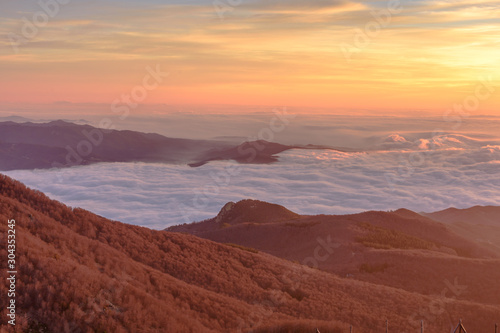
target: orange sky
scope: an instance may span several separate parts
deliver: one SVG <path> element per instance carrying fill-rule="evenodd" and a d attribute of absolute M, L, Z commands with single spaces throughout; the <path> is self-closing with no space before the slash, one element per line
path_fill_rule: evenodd
<path fill-rule="evenodd" d="M 12 46 L 12 36 L 22 36 L 23 17 L 32 20 L 32 15 L 43 11 L 35 2 L 30 5 L 13 3 L 6 5 L 0 25 L 0 104 L 36 104 L 60 101 L 109 104 L 141 85 L 149 67 L 158 67 L 170 74 L 140 103 L 270 105 L 307 106 L 337 109 L 396 110 L 430 110 L 439 112 L 465 101 L 472 103 L 482 78 L 490 77 L 491 84 L 499 84 L 500 34 L 500 5 L 496 2 L 482 0 L 452 1 L 400 1 L 398 9 L 388 10 L 389 1 L 307 1 L 303 0 L 275 1 L 242 1 L 240 5 L 232 6 L 226 0 L 222 19 L 210 2 L 136 1 L 103 1 L 98 3 L 82 0 L 63 5 L 34 36 L 17 45 L 17 54 Z M 480 100 L 472 113 L 500 115 L 500 93 L 495 90 Z M 373 13 L 389 13 L 385 21 L 376 21 Z M 367 27 L 376 29 L 369 33 Z"/>

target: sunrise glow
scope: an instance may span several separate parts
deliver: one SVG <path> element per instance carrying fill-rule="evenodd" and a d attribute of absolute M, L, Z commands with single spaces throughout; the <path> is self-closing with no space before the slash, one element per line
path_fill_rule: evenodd
<path fill-rule="evenodd" d="M 433 110 L 441 112 L 471 95 L 482 77 L 498 84 L 500 51 L 499 4 L 483 0 L 437 1 L 323 1 L 312 4 L 307 1 L 274 2 L 256 1 L 209 2 L 205 1 L 162 2 L 150 0 L 142 3 L 103 1 L 90 5 L 87 0 L 59 4 L 58 12 L 43 26 L 39 26 L 34 36 L 23 37 L 23 32 L 29 31 L 25 18 L 33 24 L 33 15 L 45 11 L 35 2 L 24 4 L 24 11 L 2 4 L 0 31 L 0 85 L 2 89 L 0 103 L 53 103 L 59 101 L 78 103 L 109 103 L 141 82 L 147 66 L 159 65 L 169 75 L 162 85 L 149 94 L 144 103 L 193 104 L 278 105 L 371 110 Z M 500 114 L 496 108 L 500 101 L 500 94 L 492 94 L 476 111 L 481 114 Z"/>

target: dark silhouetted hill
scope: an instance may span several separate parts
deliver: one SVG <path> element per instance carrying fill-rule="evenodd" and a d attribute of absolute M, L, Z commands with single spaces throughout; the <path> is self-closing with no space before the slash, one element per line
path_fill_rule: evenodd
<path fill-rule="evenodd" d="M 127 130 L 105 130 L 86 125 L 79 125 L 59 120 L 47 123 L 24 123 L 6 122 L 0 123 L 0 170 L 29 169 L 39 168 L 68 167 L 76 165 L 83 165 L 100 162 L 128 162 L 132 161 L 178 163 L 187 163 L 196 159 L 198 155 L 207 150 L 216 147 L 226 147 L 228 144 L 222 142 L 168 138 L 157 134 L 136 132 Z"/>
<path fill-rule="evenodd" d="M 99 129 L 86 124 L 78 124 L 59 120 L 46 123 L 18 122 L 9 121 L 0 122 L 0 170 L 59 168 L 103 162 L 155 162 L 164 163 L 187 164 L 193 167 L 198 167 L 210 162 L 220 160 L 233 160 L 239 163 L 262 164 L 272 163 L 278 161 L 277 154 L 290 149 L 338 149 L 311 145 L 299 146 L 288 146 L 262 140 L 244 142 L 238 145 L 231 141 L 195 140 L 170 138 L 157 134 L 123 130 Z"/>
<path fill-rule="evenodd" d="M 300 147 L 288 146 L 262 140 L 245 142 L 235 147 L 231 147 L 222 149 L 213 149 L 204 153 L 204 154 L 199 157 L 199 161 L 190 164 L 190 166 L 195 167 L 203 165 L 211 161 L 224 160 L 234 160 L 240 163 L 265 164 L 273 163 L 278 161 L 277 154 L 287 150 Z"/>

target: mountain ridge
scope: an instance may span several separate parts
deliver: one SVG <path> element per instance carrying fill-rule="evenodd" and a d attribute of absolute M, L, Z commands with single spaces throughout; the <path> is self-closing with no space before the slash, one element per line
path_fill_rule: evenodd
<path fill-rule="evenodd" d="M 284 145 L 263 140 L 246 141 L 236 145 L 230 141 L 208 140 L 199 140 L 172 138 L 154 133 L 146 133 L 128 130 L 118 130 L 107 128 L 99 128 L 86 124 L 77 124 L 62 120 L 56 120 L 44 123 L 26 122 L 22 123 L 10 121 L 0 122 L 0 171 L 6 171 L 24 169 L 41 169 L 70 167 L 78 165 L 85 165 L 102 162 L 139 162 L 184 164 L 194 167 L 199 167 L 214 161 L 230 160 L 246 164 L 268 164 L 277 162 L 279 153 L 292 149 L 325 149 L 338 150 L 337 148 L 311 145 Z"/>
<path fill-rule="evenodd" d="M 157 231 L 107 220 L 82 209 L 68 207 L 5 176 L 0 176 L 0 215 L 2 219 L 16 219 L 18 267 L 17 308 L 19 328 L 44 330 L 48 332 L 85 332 L 102 331 L 125 332 L 231 332 L 235 331 L 269 333 L 279 328 L 290 327 L 297 332 L 308 332 L 317 328 L 324 332 L 341 332 L 353 324 L 355 328 L 369 333 L 381 331 L 387 318 L 394 329 L 408 329 L 417 325 L 418 309 L 425 309 L 429 302 L 438 302 L 440 298 L 435 295 L 423 295 L 385 286 L 345 278 L 275 257 L 265 253 L 251 251 L 185 234 Z M 460 299 L 447 298 L 443 305 L 444 315 L 428 320 L 428 330 L 444 331 L 460 317 L 469 323 L 468 328 L 483 331 L 492 326 L 499 308 L 495 305 Z M 5 297 L 0 298 L 0 315 L 5 318 Z M 1 223 L 0 234 L 6 235 L 6 224 Z M 6 284 L 0 284 L 0 293 L 6 293 Z M 6 249 L 2 246 L 0 256 L 6 257 Z M 0 274 L 4 279 L 5 269 Z"/>
<path fill-rule="evenodd" d="M 456 231 L 450 226 L 405 209 L 392 212 L 371 211 L 346 215 L 317 215 L 293 217 L 292 219 L 272 222 L 264 220 L 245 224 L 227 222 L 223 225 L 217 223 L 215 218 L 192 224 L 169 227 L 169 231 L 189 233 L 221 243 L 231 243 L 265 252 L 278 257 L 306 264 L 339 275 L 359 280 L 403 289 L 407 291 L 428 294 L 439 294 L 439 284 L 433 285 L 428 284 L 429 279 L 453 281 L 458 275 L 470 285 L 469 289 L 471 299 L 492 304 L 500 303 L 492 295 L 500 292 L 494 281 L 500 278 L 500 253 L 490 246 Z M 312 260 L 307 254 L 323 248 L 333 253 L 324 260 Z M 492 289 L 487 291 L 482 288 L 483 284 L 491 285 Z M 483 278 L 474 272 L 478 271 L 484 273 Z"/>
<path fill-rule="evenodd" d="M 460 209 L 452 207 L 444 210 L 430 213 L 423 213 L 423 215 L 444 223 L 465 222 L 476 224 L 491 225 L 495 225 L 500 226 L 500 207 L 489 205 L 487 206 L 477 205 L 470 208 Z"/>

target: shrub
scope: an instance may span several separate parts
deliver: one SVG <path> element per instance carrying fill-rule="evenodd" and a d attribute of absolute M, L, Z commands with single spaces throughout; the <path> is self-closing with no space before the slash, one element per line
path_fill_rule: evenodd
<path fill-rule="evenodd" d="M 379 264 L 374 264 L 362 263 L 364 264 L 360 265 L 359 270 L 360 272 L 371 273 L 384 272 L 387 267 L 388 269 L 389 265 L 387 263 Z"/>
<path fill-rule="evenodd" d="M 368 223 L 361 223 L 360 225 L 364 230 L 369 231 L 365 235 L 357 237 L 356 240 L 366 246 L 379 249 L 389 249 L 393 248 L 402 249 L 430 249 L 437 245 L 432 242 L 406 234 L 399 231 L 386 229 L 381 227 L 374 226 Z"/>
<path fill-rule="evenodd" d="M 243 250 L 249 252 L 254 253 L 258 253 L 259 251 L 253 248 L 247 247 L 240 245 L 232 243 L 225 243 L 225 245 L 226 245 Z"/>

